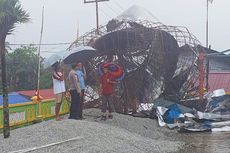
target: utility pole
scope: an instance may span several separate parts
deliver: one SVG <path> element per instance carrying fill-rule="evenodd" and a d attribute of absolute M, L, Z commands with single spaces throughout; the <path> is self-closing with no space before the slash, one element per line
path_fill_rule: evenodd
<path fill-rule="evenodd" d="M 36 115 L 37 119 L 40 119 L 41 117 L 41 106 L 40 99 L 41 101 L 40 96 L 40 75 L 41 63 L 41 59 L 40 55 L 41 45 L 43 33 L 44 19 L 44 7 L 43 5 L 42 12 L 42 17 L 41 30 L 39 43 L 38 48 L 38 63 L 37 78 L 37 85 L 36 94 L 35 94 L 37 97 L 37 111 L 38 113 Z"/>
<path fill-rule="evenodd" d="M 208 15 L 209 11 L 209 0 L 207 0 L 207 3 L 206 10 L 207 8 L 206 12 L 207 10 L 206 19 L 206 48 L 208 48 L 208 33 L 209 29 L 208 31 L 209 26 L 208 28 L 208 21 L 209 23 L 208 19 L 209 13 Z"/>
<path fill-rule="evenodd" d="M 38 69 L 37 84 L 37 97 L 39 101 L 40 96 L 39 98 L 40 94 L 39 96 L 40 92 L 39 94 L 40 86 L 40 63 L 41 65 L 40 61 L 41 63 L 40 54 L 41 44 L 43 32 L 44 18 L 44 7 L 43 5 L 42 12 L 42 19 L 41 30 L 39 43 L 38 50 Z"/>
<path fill-rule="evenodd" d="M 209 44 L 209 39 L 208 41 L 209 37 L 209 33 L 208 35 L 209 31 L 209 3 L 212 3 L 214 1 L 212 0 L 207 0 L 206 5 L 206 48 L 208 48 Z"/>
<path fill-rule="evenodd" d="M 97 34 L 99 34 L 99 21 L 98 8 L 98 3 L 101 2 L 110 1 L 108 0 L 84 0 L 84 3 L 95 3 L 96 5 L 96 24 L 97 30 Z"/>

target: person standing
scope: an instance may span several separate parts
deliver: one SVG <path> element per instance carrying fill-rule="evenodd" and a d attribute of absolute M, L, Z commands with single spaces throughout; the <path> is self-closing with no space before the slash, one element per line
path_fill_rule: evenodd
<path fill-rule="evenodd" d="M 76 70 L 78 69 L 78 65 L 76 63 L 72 65 L 72 69 L 69 73 L 68 78 L 69 89 L 71 97 L 71 103 L 69 119 L 81 119 L 79 115 L 78 109 L 79 109 L 80 98 L 81 94 L 80 84 L 78 76 L 76 74 Z"/>
<path fill-rule="evenodd" d="M 52 77 L 53 83 L 53 93 L 54 91 L 56 105 L 55 106 L 55 115 L 56 121 L 60 121 L 62 119 L 59 115 L 61 105 L 63 100 L 64 94 L 66 90 L 65 89 L 65 85 L 63 71 L 60 65 L 60 63 L 55 63 L 53 66 L 54 69 Z"/>
<path fill-rule="evenodd" d="M 77 62 L 78 66 L 78 68 L 76 72 L 77 77 L 79 78 L 81 93 L 79 106 L 78 108 L 79 116 L 82 120 L 83 116 L 83 109 L 84 95 L 86 87 L 85 82 L 86 76 L 86 72 L 81 62 Z"/>
<path fill-rule="evenodd" d="M 108 67 L 103 67 L 103 74 L 100 78 L 100 90 L 102 101 L 102 106 L 101 110 L 103 114 L 102 115 L 101 119 L 104 120 L 106 120 L 107 117 L 106 114 L 107 109 L 109 113 L 107 118 L 112 119 L 113 117 L 112 113 L 114 110 L 113 98 L 114 94 L 114 87 L 116 82 L 111 73 Z"/>

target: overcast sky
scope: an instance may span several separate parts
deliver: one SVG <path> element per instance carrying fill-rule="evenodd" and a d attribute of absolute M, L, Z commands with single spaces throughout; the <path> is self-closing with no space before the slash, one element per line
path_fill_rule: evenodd
<path fill-rule="evenodd" d="M 72 42 L 76 39 L 78 26 L 79 24 L 80 35 L 90 30 L 95 27 L 95 4 L 84 4 L 82 0 L 20 0 L 23 7 L 30 14 L 31 20 L 29 23 L 18 25 L 13 35 L 7 37 L 7 41 L 14 44 L 19 43 L 33 43 L 37 44 L 39 42 L 41 23 L 41 18 L 42 6 L 45 6 L 44 30 L 42 43 L 55 43 Z M 124 11 L 133 5 L 138 5 L 148 10 L 163 23 L 167 25 L 186 26 L 190 31 L 193 34 L 205 45 L 206 10 L 206 0 L 111 0 L 108 2 L 103 2 L 99 4 L 99 15 L 100 24 L 103 25 L 112 18 L 116 17 Z M 230 48 L 230 0 L 214 0 L 212 4 L 209 5 L 209 42 L 212 46 L 212 48 L 221 51 L 225 50 Z M 50 56 L 53 52 L 57 52 L 61 50 L 66 49 L 69 45 L 60 45 L 56 46 L 42 46 L 41 50 L 44 57 Z"/>

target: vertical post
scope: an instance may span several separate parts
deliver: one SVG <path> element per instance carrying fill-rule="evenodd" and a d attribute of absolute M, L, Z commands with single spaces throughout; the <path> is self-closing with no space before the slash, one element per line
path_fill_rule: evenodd
<path fill-rule="evenodd" d="M 38 52 L 38 69 L 37 84 L 37 92 L 36 90 L 37 94 L 37 104 L 38 102 L 37 107 L 38 111 L 36 112 L 38 112 L 38 116 L 36 116 L 40 118 L 41 116 L 41 104 L 39 103 L 40 101 L 40 91 L 39 93 L 40 87 L 40 72 L 41 66 L 40 61 L 41 63 L 40 59 L 41 61 L 40 57 L 40 53 L 42 38 L 43 32 L 44 16 L 44 7 L 43 5 L 42 12 L 42 20 L 41 31 L 39 43 Z"/>
<path fill-rule="evenodd" d="M 206 89 L 208 92 L 209 88 L 209 81 L 208 83 L 209 79 L 209 58 L 207 54 L 206 59 L 207 63 L 206 64 Z M 209 44 L 209 49 L 210 51 L 211 47 Z"/>
<path fill-rule="evenodd" d="M 206 89 L 208 92 L 209 88 L 209 81 L 208 83 L 209 79 L 209 57 L 207 55 L 207 62 L 206 75 Z"/>
<path fill-rule="evenodd" d="M 99 34 L 99 21 L 98 8 L 98 0 L 96 0 L 95 4 L 96 2 L 96 22 L 97 30 L 97 34 Z"/>
<path fill-rule="evenodd" d="M 37 84 L 37 93 L 38 99 L 39 101 L 39 96 L 40 82 L 40 64 L 41 66 L 40 61 L 40 52 L 42 37 L 43 32 L 43 28 L 44 14 L 44 7 L 43 5 L 42 12 L 42 18 L 41 33 L 39 42 L 38 53 L 38 74 L 37 79 L 38 77 Z"/>
<path fill-rule="evenodd" d="M 204 80 L 205 78 L 204 65 L 205 54 L 202 50 L 199 54 L 198 58 L 198 62 L 199 76 L 199 89 L 198 89 L 200 104 L 199 102 L 199 107 L 200 111 L 202 109 L 202 105 L 204 93 Z"/>
<path fill-rule="evenodd" d="M 208 36 L 209 29 L 208 31 L 209 28 L 208 23 L 209 23 L 208 21 L 209 11 L 209 7 L 208 9 L 209 5 L 209 0 L 207 0 L 207 7 L 206 5 L 207 9 L 206 24 L 206 48 L 208 48 L 208 38 L 209 34 Z"/>
<path fill-rule="evenodd" d="M 3 96 L 3 119 L 4 117 L 3 122 L 3 132 L 4 138 L 8 138 L 10 135 L 9 117 L 9 113 L 8 100 L 8 94 L 7 85 L 6 66 L 5 51 L 5 38 L 1 38 L 4 39 L 4 41 L 0 41 L 3 42 L 4 42 L 1 46 L 3 47 L 0 49 L 1 53 L 1 66 L 2 72 L 1 70 L 2 80 Z"/>

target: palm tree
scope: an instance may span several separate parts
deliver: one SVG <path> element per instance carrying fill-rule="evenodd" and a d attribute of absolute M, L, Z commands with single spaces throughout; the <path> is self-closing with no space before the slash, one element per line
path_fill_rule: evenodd
<path fill-rule="evenodd" d="M 12 33 L 18 23 L 24 23 L 29 21 L 29 14 L 24 10 L 19 2 L 19 0 L 0 0 L 0 54 L 1 58 L 2 82 L 3 103 L 4 123 L 4 138 L 5 138 L 9 137 L 10 133 L 9 126 L 9 115 L 7 86 L 6 74 L 6 70 L 5 51 L 6 53 L 5 44 L 6 36 Z"/>

